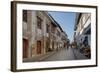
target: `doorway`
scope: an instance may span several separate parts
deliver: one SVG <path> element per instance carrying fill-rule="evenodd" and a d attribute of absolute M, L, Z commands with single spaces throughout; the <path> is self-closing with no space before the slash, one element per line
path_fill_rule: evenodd
<path fill-rule="evenodd" d="M 37 41 L 37 54 L 41 54 L 41 41 Z"/>
<path fill-rule="evenodd" d="M 27 39 L 23 39 L 23 58 L 27 58 L 28 56 L 28 40 Z"/>

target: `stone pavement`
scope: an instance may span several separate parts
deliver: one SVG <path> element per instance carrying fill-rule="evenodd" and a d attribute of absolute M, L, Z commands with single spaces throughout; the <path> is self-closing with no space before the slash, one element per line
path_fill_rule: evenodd
<path fill-rule="evenodd" d="M 51 56 L 48 57 L 43 60 L 44 61 L 57 61 L 70 60 L 75 60 L 75 59 L 72 49 L 63 49 L 61 50 L 60 50 Z"/>
<path fill-rule="evenodd" d="M 24 62 L 33 62 L 46 61 L 58 61 L 71 60 L 76 60 L 89 59 L 82 54 L 76 49 L 71 48 L 67 49 L 63 48 L 65 49 L 62 49 L 57 51 L 49 52 L 46 54 L 37 56 L 32 58 L 24 59 Z"/>
<path fill-rule="evenodd" d="M 45 54 L 36 56 L 31 58 L 26 58 L 22 61 L 25 62 L 35 62 L 40 61 L 54 54 L 56 51 L 52 51 L 54 52 L 49 52 Z"/>
<path fill-rule="evenodd" d="M 82 54 L 76 49 L 68 48 L 70 49 L 63 49 L 57 52 L 51 56 L 50 56 L 46 58 L 45 57 L 43 61 L 57 61 L 70 60 L 78 60 L 87 59 L 87 57 L 86 57 Z"/>
<path fill-rule="evenodd" d="M 89 59 L 81 53 L 80 54 L 79 50 L 75 49 L 73 49 L 73 53 L 75 57 L 75 59 L 79 60 L 82 59 Z"/>

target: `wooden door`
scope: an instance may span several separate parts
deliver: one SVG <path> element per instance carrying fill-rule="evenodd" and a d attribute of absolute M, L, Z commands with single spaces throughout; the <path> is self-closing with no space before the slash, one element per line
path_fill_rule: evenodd
<path fill-rule="evenodd" d="M 41 41 L 37 41 L 37 54 L 41 54 Z"/>
<path fill-rule="evenodd" d="M 54 40 L 52 43 L 52 51 L 54 48 Z"/>
<path fill-rule="evenodd" d="M 28 40 L 27 39 L 23 39 L 23 58 L 27 58 L 28 56 Z"/>

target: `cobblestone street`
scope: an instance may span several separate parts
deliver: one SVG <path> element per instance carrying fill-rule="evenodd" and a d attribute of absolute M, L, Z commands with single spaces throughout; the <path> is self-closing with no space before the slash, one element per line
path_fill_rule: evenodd
<path fill-rule="evenodd" d="M 74 60 L 79 59 L 77 60 L 82 59 L 88 59 L 76 49 L 68 48 L 70 49 L 64 49 L 60 50 L 54 54 L 48 57 L 41 61 L 54 61 L 67 60 Z"/>

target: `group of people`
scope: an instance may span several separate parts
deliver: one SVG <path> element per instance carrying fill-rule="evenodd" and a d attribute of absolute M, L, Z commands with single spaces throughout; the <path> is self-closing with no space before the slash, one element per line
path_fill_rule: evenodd
<path fill-rule="evenodd" d="M 77 44 L 78 43 L 74 42 L 70 44 L 67 44 L 67 50 L 69 47 L 72 48 L 76 49 L 77 48 Z"/>
<path fill-rule="evenodd" d="M 67 45 L 67 49 L 69 49 L 69 47 L 74 49 L 78 49 L 80 52 L 81 53 L 85 55 L 86 57 L 91 58 L 91 53 L 90 46 L 85 42 L 86 43 L 81 43 L 78 45 L 77 46 L 77 42 L 72 42 L 72 43 Z"/>
<path fill-rule="evenodd" d="M 91 53 L 90 46 L 87 44 L 80 44 L 80 52 L 84 54 L 86 57 L 90 58 L 91 57 Z"/>

